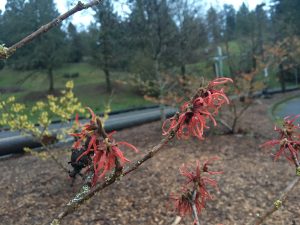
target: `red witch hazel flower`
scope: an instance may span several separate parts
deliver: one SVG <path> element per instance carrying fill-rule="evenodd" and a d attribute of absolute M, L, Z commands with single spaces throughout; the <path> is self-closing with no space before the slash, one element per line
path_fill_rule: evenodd
<path fill-rule="evenodd" d="M 133 150 L 137 153 L 138 149 L 132 145 L 126 142 L 116 142 L 112 137 L 113 133 L 108 134 L 108 137 L 106 138 L 101 142 L 98 144 L 96 152 L 94 149 L 93 154 L 92 160 L 93 158 L 94 172 L 93 184 L 95 184 L 97 180 L 102 178 L 110 171 L 118 166 L 123 166 L 125 163 L 130 162 L 124 155 L 122 151 L 119 147 L 121 146 L 125 146 Z M 87 151 L 82 155 L 90 153 Z M 120 165 L 115 165 L 118 163 Z"/>
<path fill-rule="evenodd" d="M 190 101 L 186 102 L 182 105 L 180 109 L 180 113 L 175 114 L 173 117 L 165 121 L 162 128 L 163 130 L 163 135 L 166 135 L 173 131 L 175 132 L 178 139 L 182 138 L 185 139 L 189 138 L 190 136 L 194 136 L 202 140 L 203 138 L 203 133 L 205 128 L 209 128 L 206 124 L 207 120 L 211 120 L 215 126 L 217 125 L 216 121 L 214 117 L 218 112 L 219 108 L 224 104 L 229 102 L 229 100 L 225 93 L 223 88 L 219 89 L 215 88 L 219 85 L 224 84 L 228 82 L 234 82 L 229 78 L 217 78 L 209 83 L 206 87 L 199 88 L 196 94 Z M 167 128 L 167 124 L 169 125 Z"/>
<path fill-rule="evenodd" d="M 182 188 L 181 192 L 182 192 L 181 194 L 177 194 L 171 193 L 170 196 L 170 200 L 174 202 L 174 207 L 178 215 L 179 215 L 182 217 L 184 217 L 186 215 L 191 215 L 193 211 L 192 207 L 193 195 L 192 191 L 188 189 L 184 188 Z M 200 213 L 203 207 L 196 203 L 197 212 Z"/>
<path fill-rule="evenodd" d="M 76 117 L 75 122 L 77 127 L 81 128 L 81 129 L 80 133 L 71 133 L 70 135 L 76 138 L 77 141 L 73 144 L 73 148 L 76 149 L 80 148 L 82 143 L 84 140 L 89 141 L 85 144 L 92 145 L 96 145 L 90 142 L 95 141 L 97 135 L 97 131 L 96 116 L 94 112 L 88 107 L 87 107 L 92 117 L 89 123 L 82 125 L 80 124 L 79 119 L 77 114 Z"/>
<path fill-rule="evenodd" d="M 170 197 L 171 200 L 174 201 L 174 205 L 177 212 L 182 217 L 186 215 L 192 214 L 193 210 L 193 205 L 194 205 L 198 214 L 205 208 L 206 201 L 214 199 L 207 189 L 209 185 L 217 190 L 218 190 L 218 186 L 215 180 L 204 175 L 205 173 L 209 175 L 214 175 L 224 173 L 221 171 L 210 171 L 209 168 L 213 161 L 217 160 L 219 158 L 215 157 L 206 161 L 205 161 L 202 168 L 199 161 L 196 162 L 196 166 L 195 171 L 190 171 L 184 164 L 180 168 L 180 174 L 187 178 L 186 182 L 182 188 L 182 194 L 171 194 Z"/>
<path fill-rule="evenodd" d="M 261 147 L 273 147 L 277 145 L 279 145 L 279 149 L 274 155 L 274 160 L 276 160 L 282 155 L 283 155 L 290 161 L 294 163 L 295 163 L 296 167 L 299 167 L 299 161 L 298 163 L 299 158 L 300 144 L 300 139 L 299 132 L 298 132 L 300 128 L 299 124 L 297 125 L 294 124 L 295 120 L 299 117 L 300 117 L 300 114 L 293 117 L 289 116 L 284 118 L 282 129 L 275 126 L 274 130 L 278 132 L 279 136 L 279 138 L 268 141 L 261 145 Z"/>
<path fill-rule="evenodd" d="M 82 127 L 81 133 L 70 134 L 79 139 L 74 143 L 73 147 L 73 151 L 82 153 L 76 158 L 76 162 L 83 160 L 87 163 L 86 157 L 90 157 L 91 160 L 89 160 L 91 168 L 89 168 L 94 170 L 94 175 L 93 179 L 92 184 L 94 186 L 98 179 L 102 178 L 109 172 L 115 168 L 122 167 L 126 163 L 130 161 L 124 156 L 123 152 L 120 148 L 120 146 L 125 146 L 137 152 L 138 152 L 138 149 L 132 145 L 126 142 L 117 142 L 111 137 L 115 132 L 108 134 L 107 135 L 105 131 L 102 126 L 100 118 L 97 118 L 92 110 L 88 108 L 92 116 L 92 118 L 90 122 Z"/>

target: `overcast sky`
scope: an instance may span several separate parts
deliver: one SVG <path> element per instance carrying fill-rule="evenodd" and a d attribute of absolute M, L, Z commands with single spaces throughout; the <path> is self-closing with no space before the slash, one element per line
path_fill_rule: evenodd
<path fill-rule="evenodd" d="M 254 9 L 256 5 L 261 3 L 263 2 L 268 4 L 269 0 L 243 0 L 245 1 L 237 0 L 205 0 L 202 2 L 207 2 L 207 3 L 203 5 L 207 7 L 213 6 L 218 7 L 218 8 L 223 6 L 223 4 L 231 4 L 237 9 L 239 8 L 243 1 L 250 9 Z M 89 24 L 90 23 L 92 19 L 93 11 L 90 9 L 75 14 L 72 19 L 74 23 L 80 26 L 84 26 Z M 56 2 L 58 9 L 61 13 L 67 11 L 68 7 L 66 2 L 68 2 L 65 0 L 53 0 Z M 117 1 L 122 3 L 120 3 L 115 7 L 119 10 L 128 11 L 128 8 L 123 2 L 127 2 L 125 0 Z M 5 8 L 6 0 L 0 0 L 0 10 L 4 10 Z M 82 2 L 86 2 L 89 0 L 82 0 Z M 78 3 L 74 0 L 74 4 Z"/>

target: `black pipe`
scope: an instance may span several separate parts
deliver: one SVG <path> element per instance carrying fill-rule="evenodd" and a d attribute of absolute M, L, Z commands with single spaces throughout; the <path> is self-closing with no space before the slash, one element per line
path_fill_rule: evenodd
<path fill-rule="evenodd" d="M 117 131 L 139 125 L 151 122 L 160 120 L 160 111 L 159 110 L 152 112 L 146 113 L 146 116 L 142 114 L 141 115 L 133 116 L 129 118 L 120 118 L 120 120 L 115 119 L 114 121 L 107 121 L 105 127 L 106 131 L 108 132 L 116 130 Z M 17 136 L 7 137 L 0 140 L 0 156 L 6 155 L 8 154 L 23 153 L 24 147 L 35 148 L 39 147 L 42 145 L 29 137 L 19 135 Z M 166 116 L 169 117 L 175 114 L 176 110 L 172 108 L 166 108 Z"/>
<path fill-rule="evenodd" d="M 157 112 L 154 112 L 143 117 L 138 116 L 128 119 L 120 121 L 114 122 L 107 121 L 105 128 L 107 132 L 116 130 L 116 131 L 147 123 L 160 120 L 160 114 L 158 106 L 149 106 L 147 107 L 143 107 L 124 110 L 116 111 L 109 114 L 110 115 L 114 115 L 146 109 L 151 109 L 158 108 Z M 0 139 L 0 156 L 17 153 L 23 153 L 23 148 L 26 147 L 32 148 L 36 148 L 42 146 L 37 142 L 32 139 L 33 138 L 23 136 L 19 135 L 21 136 L 16 136 Z M 169 117 L 175 114 L 176 110 L 171 108 L 166 108 L 166 116 Z M 279 89 L 272 89 L 267 92 L 269 94 L 276 94 L 282 91 Z M 262 92 L 258 92 L 254 93 L 255 98 L 262 96 Z M 299 90 L 299 88 L 290 88 L 285 91 L 290 91 Z M 55 125 L 59 121 L 55 121 Z"/>
<path fill-rule="evenodd" d="M 22 153 L 24 147 L 34 148 L 42 146 L 41 145 L 41 144 L 33 140 L 32 138 L 23 136 L 15 136 L 7 138 L 1 139 L 0 140 L 0 156 L 6 155 L 9 154 Z"/>

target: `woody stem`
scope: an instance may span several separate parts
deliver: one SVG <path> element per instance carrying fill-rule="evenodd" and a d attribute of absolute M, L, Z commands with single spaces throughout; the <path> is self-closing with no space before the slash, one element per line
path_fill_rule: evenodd
<path fill-rule="evenodd" d="M 96 119 L 96 122 L 98 126 L 97 131 L 99 135 L 100 137 L 101 135 L 104 139 L 109 137 L 108 136 L 108 135 L 103 127 L 101 120 L 98 116 Z"/>
<path fill-rule="evenodd" d="M 248 224 L 251 225 L 259 225 L 261 224 L 270 216 L 276 211 L 277 211 L 284 202 L 286 200 L 288 193 L 290 193 L 300 181 L 300 176 L 297 176 L 290 182 L 281 194 L 278 200 L 274 203 L 262 213 L 262 216 L 254 219 L 253 221 Z M 275 203 L 279 201 L 280 205 L 276 205 Z"/>
<path fill-rule="evenodd" d="M 194 225 L 200 225 L 200 221 L 199 221 L 197 209 L 195 203 L 197 192 L 198 191 L 194 190 L 192 195 L 192 199 L 191 202 L 193 215 L 194 221 Z"/>
<path fill-rule="evenodd" d="M 292 155 L 293 160 L 297 169 L 298 168 L 300 167 L 300 164 L 296 154 L 294 151 L 290 151 Z"/>

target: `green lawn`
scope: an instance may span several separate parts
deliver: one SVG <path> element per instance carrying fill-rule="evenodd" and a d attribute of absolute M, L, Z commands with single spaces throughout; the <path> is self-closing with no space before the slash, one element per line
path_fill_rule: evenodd
<path fill-rule="evenodd" d="M 148 105 L 152 105 L 152 103 L 148 102 L 131 87 L 127 85 L 116 83 L 114 81 L 118 79 L 126 79 L 126 73 L 118 72 L 112 72 L 111 75 L 114 90 L 112 96 L 105 93 L 105 81 L 103 71 L 86 63 L 79 63 L 77 64 L 67 64 L 58 69 L 54 70 L 55 81 L 55 89 L 58 90 L 62 89 L 68 80 L 73 80 L 75 85 L 74 90 L 75 94 L 85 106 L 89 106 L 98 112 L 103 110 L 105 104 L 111 98 L 111 106 L 112 110 L 119 110 L 128 108 Z M 17 71 L 6 68 L 0 71 L 0 89 L 4 90 L 7 92 L 1 96 L 5 98 L 12 95 L 13 95 L 20 101 L 30 105 L 46 96 L 48 88 L 48 81 L 46 73 L 42 71 Z M 77 73 L 80 75 L 75 78 L 67 78 L 63 75 Z M 30 77 L 26 79 L 29 75 Z"/>
<path fill-rule="evenodd" d="M 75 84 L 74 91 L 76 95 L 85 106 L 89 106 L 98 111 L 102 111 L 106 102 L 111 98 L 111 106 L 112 110 L 119 110 L 128 108 L 148 105 L 152 105 L 152 103 L 148 102 L 131 87 L 127 85 L 118 83 L 113 81 L 120 80 L 126 80 L 128 77 L 125 72 L 111 72 L 111 78 L 113 82 L 114 91 L 112 97 L 105 92 L 105 81 L 103 71 L 98 68 L 85 63 L 78 63 L 76 64 L 65 64 L 64 66 L 54 70 L 55 82 L 55 86 L 56 90 L 61 90 L 70 78 L 66 78 L 64 74 L 70 74 L 79 73 L 78 77 L 72 79 Z M 21 102 L 31 105 L 38 100 L 46 97 L 48 88 L 48 81 L 46 73 L 42 71 L 17 71 L 6 68 L 0 71 L 0 91 L 6 91 L 2 96 L 3 98 L 13 95 Z M 210 80 L 214 77 L 211 63 L 206 61 L 202 61 L 194 64 L 187 65 L 186 69 L 188 74 L 200 76 L 204 76 Z M 275 75 L 276 71 L 270 70 L 270 75 L 268 79 L 269 87 L 271 88 L 280 86 Z M 224 76 L 230 76 L 228 65 L 225 58 L 224 63 Z M 237 43 L 230 43 L 230 48 L 234 49 L 234 51 L 239 51 Z M 263 74 L 259 74 L 258 80 L 265 80 Z"/>
<path fill-rule="evenodd" d="M 0 87 L 8 87 L 6 88 L 18 86 L 25 90 L 36 91 L 40 91 L 47 90 L 48 86 L 48 81 L 47 74 L 43 71 L 20 71 L 12 70 L 8 68 L 4 68 L 0 73 L 1 82 L 0 83 Z M 98 68 L 96 68 L 85 63 L 79 63 L 77 64 L 67 64 L 60 68 L 54 70 L 53 72 L 55 79 L 55 88 L 62 88 L 67 80 L 70 80 L 64 77 L 64 74 L 79 73 L 79 77 L 74 79 L 75 85 L 89 84 L 99 82 L 103 82 L 103 72 Z M 27 79 L 25 78 L 31 76 Z"/>

